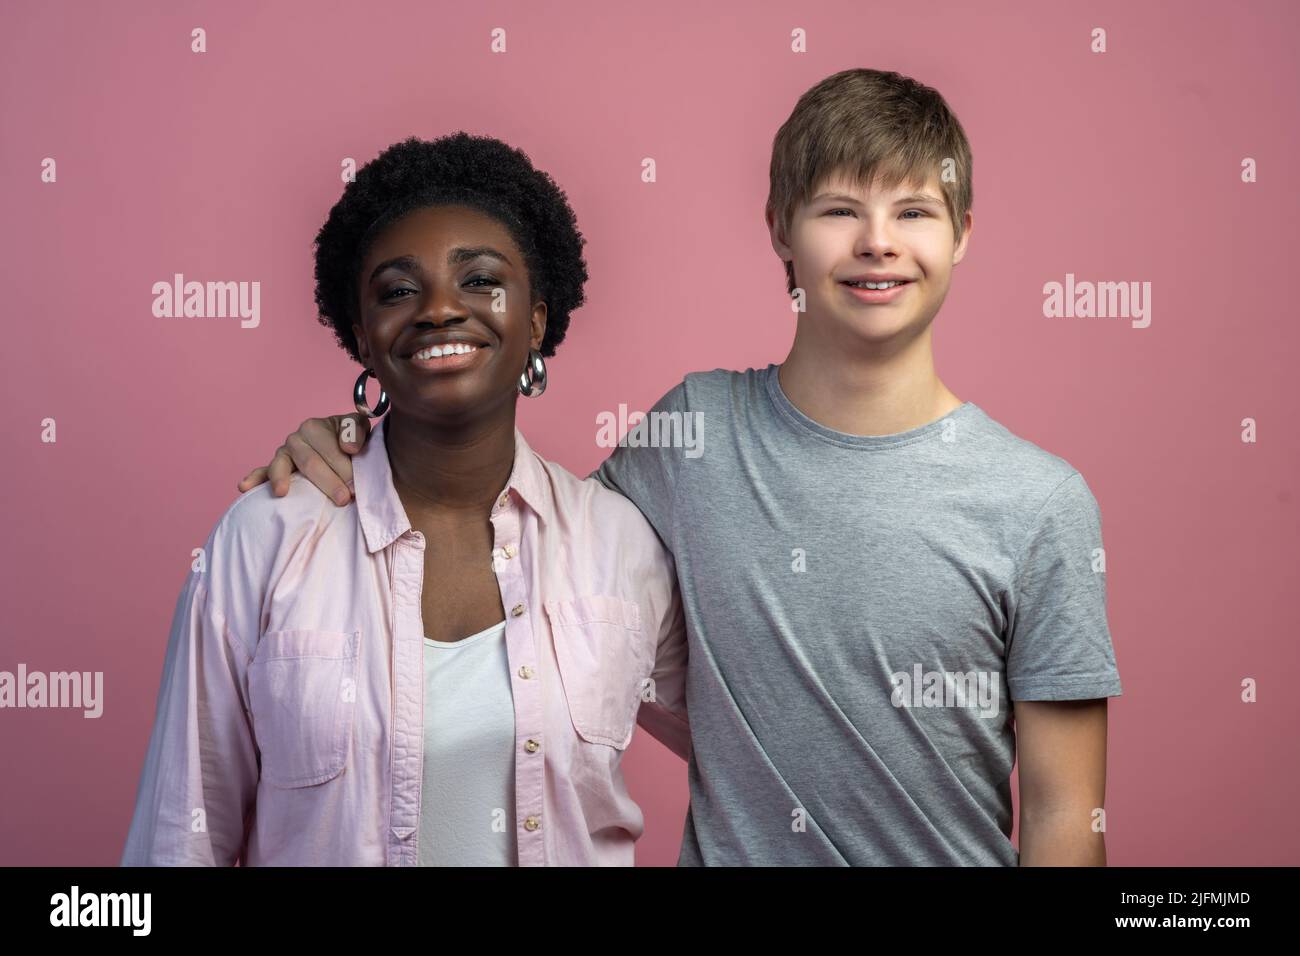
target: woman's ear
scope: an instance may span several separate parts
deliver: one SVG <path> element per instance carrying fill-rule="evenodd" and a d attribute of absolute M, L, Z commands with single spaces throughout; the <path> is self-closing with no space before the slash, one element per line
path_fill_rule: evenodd
<path fill-rule="evenodd" d="M 352 331 L 357 344 L 358 353 L 364 367 L 370 368 L 369 345 L 362 328 L 358 325 L 354 323 L 352 326 Z"/>
<path fill-rule="evenodd" d="M 545 302 L 539 302 L 534 306 L 530 319 L 531 332 L 530 341 L 530 347 L 535 350 L 540 350 L 546 332 L 547 320 L 547 306 Z"/>

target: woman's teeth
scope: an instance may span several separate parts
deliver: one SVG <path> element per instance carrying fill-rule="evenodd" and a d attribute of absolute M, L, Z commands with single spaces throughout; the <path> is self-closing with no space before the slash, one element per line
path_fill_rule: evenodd
<path fill-rule="evenodd" d="M 477 350 L 478 346 L 465 343 L 450 343 L 443 346 L 433 346 L 416 352 L 412 357 L 416 359 L 427 359 L 456 354 L 463 354 Z"/>
<path fill-rule="evenodd" d="M 905 283 L 901 280 L 892 280 L 884 282 L 849 281 L 848 284 L 856 287 L 877 290 L 881 290 L 891 288 Z"/>

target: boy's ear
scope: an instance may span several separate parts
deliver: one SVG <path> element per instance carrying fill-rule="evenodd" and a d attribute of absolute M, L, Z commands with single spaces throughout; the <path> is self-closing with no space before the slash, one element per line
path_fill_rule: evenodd
<path fill-rule="evenodd" d="M 953 258 L 953 266 L 961 261 L 965 254 L 973 227 L 973 212 L 968 210 L 964 216 L 962 235 L 960 240 L 954 249 Z"/>
<path fill-rule="evenodd" d="M 793 257 L 792 251 L 787 243 L 779 222 L 774 211 L 765 212 L 765 221 L 769 231 L 770 239 L 773 249 L 782 260 L 791 261 Z"/>

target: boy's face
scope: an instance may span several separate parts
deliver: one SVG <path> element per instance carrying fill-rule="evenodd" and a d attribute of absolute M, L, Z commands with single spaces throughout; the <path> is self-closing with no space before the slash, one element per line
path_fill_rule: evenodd
<path fill-rule="evenodd" d="M 953 226 L 936 175 L 926 185 L 903 184 L 893 190 L 862 189 L 841 176 L 831 177 L 814 190 L 811 201 L 796 208 L 786 242 L 781 237 L 771 216 L 768 220 L 774 250 L 784 259 L 792 261 L 796 286 L 804 290 L 806 311 L 799 320 L 810 332 L 840 346 L 902 346 L 927 330 L 946 296 L 953 266 L 962 259 L 973 225 L 973 215 L 967 211 L 961 243 L 954 243 Z M 883 292 L 853 287 L 850 282 L 888 276 L 909 280 L 900 286 Z"/>

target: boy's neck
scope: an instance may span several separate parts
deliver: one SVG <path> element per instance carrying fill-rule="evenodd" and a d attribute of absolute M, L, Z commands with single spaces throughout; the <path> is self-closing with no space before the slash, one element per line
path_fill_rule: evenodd
<path fill-rule="evenodd" d="M 894 434 L 918 428 L 943 417 L 964 403 L 939 380 L 934 368 L 929 328 L 905 346 L 878 353 L 850 353 L 820 341 L 801 326 L 790 352 L 778 370 L 778 380 L 784 394 L 800 412 L 824 427 L 851 435 L 874 436 Z"/>

